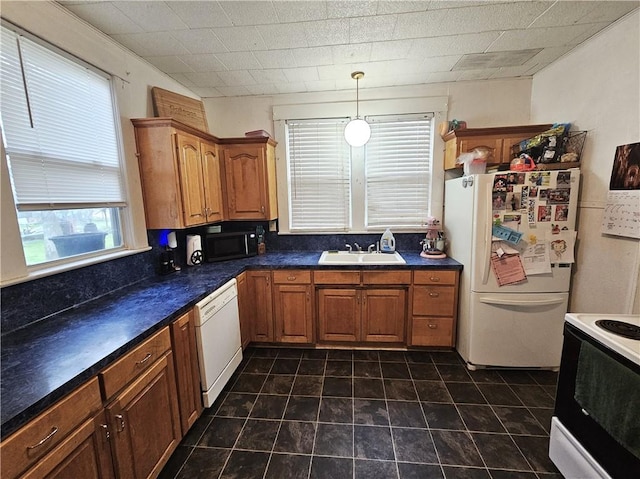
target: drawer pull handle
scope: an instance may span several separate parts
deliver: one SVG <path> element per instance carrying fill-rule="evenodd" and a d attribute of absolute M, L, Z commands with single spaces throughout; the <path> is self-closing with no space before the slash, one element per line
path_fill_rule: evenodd
<path fill-rule="evenodd" d="M 437 329 L 437 324 L 429 323 L 428 326 L 429 329 Z"/>
<path fill-rule="evenodd" d="M 583 415 L 588 416 L 589 416 L 589 413 L 583 408 L 581 408 L 581 411 Z"/>
<path fill-rule="evenodd" d="M 439 297 L 439 293 L 437 292 L 429 292 L 429 296 L 432 297 Z"/>
<path fill-rule="evenodd" d="M 115 416 L 115 417 L 119 422 L 117 429 L 117 432 L 121 432 L 124 431 L 125 427 L 125 422 L 123 416 L 120 414 L 116 415 Z"/>
<path fill-rule="evenodd" d="M 290 281 L 294 281 L 296 280 L 296 276 L 289 276 L 286 278 Z"/>
<path fill-rule="evenodd" d="M 440 278 L 438 277 L 432 277 L 434 276 L 430 277 L 430 280 L 433 282 L 440 282 Z"/>
<path fill-rule="evenodd" d="M 54 426 L 49 434 L 37 443 L 35 445 L 27 446 L 27 449 L 30 450 L 35 449 L 41 446 L 49 440 L 58 432 L 58 428 Z"/>
<path fill-rule="evenodd" d="M 147 353 L 145 357 L 141 360 L 135 363 L 138 365 L 141 365 L 145 363 L 152 357 L 152 353 Z"/>

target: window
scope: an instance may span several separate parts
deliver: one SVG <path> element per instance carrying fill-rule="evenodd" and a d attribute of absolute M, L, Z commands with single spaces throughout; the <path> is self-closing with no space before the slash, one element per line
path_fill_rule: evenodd
<path fill-rule="evenodd" d="M 2 48 L 0 54 L 2 138 L 4 142 L 26 264 L 32 266 L 83 254 L 91 254 L 122 247 L 121 209 L 126 205 L 120 158 L 120 143 L 110 77 L 106 74 L 2 26 Z"/>
<path fill-rule="evenodd" d="M 350 148 L 344 139 L 343 130 L 349 118 L 337 118 L 302 120 L 285 120 L 286 151 L 288 170 L 289 232 L 352 232 L 379 231 L 389 227 L 406 230 L 420 229 L 431 212 L 432 148 L 433 114 L 407 115 L 380 115 L 366 117 L 372 128 L 371 140 L 362 148 Z"/>

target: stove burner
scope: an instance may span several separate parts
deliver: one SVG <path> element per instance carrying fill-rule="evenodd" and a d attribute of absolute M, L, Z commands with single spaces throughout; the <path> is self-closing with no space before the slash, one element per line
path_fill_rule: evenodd
<path fill-rule="evenodd" d="M 624 337 L 630 339 L 636 340 L 640 340 L 640 327 L 626 322 L 614 320 L 606 320 L 598 320 L 594 323 L 601 328 L 613 333 Z"/>

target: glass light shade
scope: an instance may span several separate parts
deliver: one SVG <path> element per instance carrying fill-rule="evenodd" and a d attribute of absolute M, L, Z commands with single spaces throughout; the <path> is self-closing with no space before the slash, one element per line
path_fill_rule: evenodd
<path fill-rule="evenodd" d="M 361 147 L 369 141 L 371 134 L 371 129 L 369 124 L 364 119 L 354 119 L 347 124 L 344 131 L 344 137 L 348 144 L 354 147 Z"/>

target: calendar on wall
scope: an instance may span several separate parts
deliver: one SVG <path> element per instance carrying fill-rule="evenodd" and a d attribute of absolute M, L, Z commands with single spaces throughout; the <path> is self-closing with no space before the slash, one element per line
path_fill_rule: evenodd
<path fill-rule="evenodd" d="M 629 237 L 640 239 L 640 143 L 617 146 L 616 150 L 607 199 L 602 222 L 601 232 L 605 234 Z"/>

